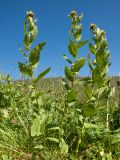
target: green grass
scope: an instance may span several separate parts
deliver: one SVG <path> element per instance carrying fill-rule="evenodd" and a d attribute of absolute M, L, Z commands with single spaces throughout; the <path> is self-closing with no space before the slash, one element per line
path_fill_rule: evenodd
<path fill-rule="evenodd" d="M 19 62 L 19 69 L 22 75 L 21 80 L 17 81 L 12 81 L 10 75 L 4 75 L 0 74 L 0 159 L 3 160 L 92 160 L 120 160 L 120 84 L 119 77 L 107 77 L 110 64 L 110 51 L 109 53 L 105 32 L 97 27 L 94 23 L 90 25 L 91 34 L 91 38 L 89 42 L 89 49 L 94 58 L 90 60 L 90 55 L 87 57 L 78 57 L 79 49 L 88 43 L 88 40 L 81 39 L 82 35 L 82 27 L 81 22 L 83 15 L 78 15 L 76 11 L 72 11 L 69 16 L 71 22 L 68 49 L 72 58 L 70 59 L 65 55 L 62 57 L 70 64 L 65 66 L 64 70 L 65 74 L 65 78 L 50 78 L 42 79 L 50 71 L 50 67 L 36 75 L 34 71 L 38 66 L 42 49 L 46 43 L 44 42 L 40 43 L 31 49 L 31 45 L 36 38 L 38 31 L 33 12 L 29 11 L 26 16 L 24 24 L 24 49 L 19 49 L 25 59 L 25 62 Z M 91 73 L 92 77 L 85 77 L 77 78 L 79 73 L 84 65 L 87 60 Z M 26 78 L 30 80 L 25 80 Z"/>

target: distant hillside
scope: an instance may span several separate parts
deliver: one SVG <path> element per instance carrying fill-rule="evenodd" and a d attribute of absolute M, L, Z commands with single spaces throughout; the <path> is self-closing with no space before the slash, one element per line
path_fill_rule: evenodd
<path fill-rule="evenodd" d="M 40 88 L 48 88 L 49 85 L 49 89 L 51 87 L 58 87 L 56 88 L 62 87 L 62 83 L 60 82 L 62 82 L 62 78 L 60 77 L 54 77 L 56 78 L 53 77 L 51 78 L 44 78 L 37 83 L 37 86 Z M 120 77 L 118 76 L 110 76 L 112 77 L 107 77 L 111 79 L 111 86 L 115 86 L 117 89 L 117 81 L 120 81 Z M 19 80 L 18 82 L 22 83 L 23 81 L 25 84 L 29 84 L 32 82 L 29 80 Z M 79 77 L 79 79 L 82 79 L 86 77 L 84 77 Z"/>

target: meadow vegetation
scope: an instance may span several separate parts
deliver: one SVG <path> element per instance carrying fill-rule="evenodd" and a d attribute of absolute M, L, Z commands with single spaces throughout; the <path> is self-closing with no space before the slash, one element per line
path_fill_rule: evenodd
<path fill-rule="evenodd" d="M 45 42 L 40 43 L 34 47 L 31 47 L 38 34 L 38 30 L 34 13 L 30 11 L 26 13 L 24 25 L 24 48 L 19 48 L 20 51 L 25 60 L 24 62 L 18 62 L 19 69 L 22 75 L 22 79 L 28 78 L 30 81 L 12 81 L 10 75 L 4 75 L 0 74 L 0 159 L 5 160 L 120 160 L 120 83 L 118 79 L 116 84 L 111 83 L 111 77 L 107 76 L 110 64 L 110 54 L 105 32 L 97 27 L 94 23 L 90 25 L 91 40 L 83 40 L 82 35 L 82 22 L 83 15 L 78 15 L 76 11 L 72 11 L 69 15 L 71 23 L 69 34 L 69 40 L 68 49 L 71 59 L 64 55 L 63 56 L 68 65 L 64 66 L 65 77 L 60 79 L 52 80 L 54 79 L 42 79 L 51 69 L 50 67 L 36 75 L 34 70 L 38 67 L 42 50 L 45 45 Z M 79 78 L 79 74 L 86 62 L 89 65 L 91 77 Z M 81 57 L 80 49 L 89 43 L 89 54 L 85 57 Z"/>

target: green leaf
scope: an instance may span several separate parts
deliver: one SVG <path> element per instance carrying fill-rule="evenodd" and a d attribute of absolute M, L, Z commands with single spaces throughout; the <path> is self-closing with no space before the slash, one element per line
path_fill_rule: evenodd
<path fill-rule="evenodd" d="M 74 102 L 70 102 L 66 105 L 68 105 L 68 107 L 73 107 L 75 104 L 75 100 Z"/>
<path fill-rule="evenodd" d="M 106 38 L 103 38 L 101 42 L 101 48 L 105 49 L 108 45 L 107 42 Z"/>
<path fill-rule="evenodd" d="M 66 55 L 63 55 L 63 58 L 70 64 L 72 64 L 72 61 L 69 59 L 68 58 Z"/>
<path fill-rule="evenodd" d="M 39 112 L 40 115 L 35 118 L 31 127 L 31 136 L 34 136 L 32 137 L 37 136 L 38 136 L 42 134 L 44 129 L 44 126 L 46 121 L 47 115 L 46 115 L 44 110 L 42 108 Z"/>
<path fill-rule="evenodd" d="M 63 138 L 61 138 L 59 146 L 61 151 L 61 154 L 65 155 L 68 154 L 68 146 L 65 142 Z"/>
<path fill-rule="evenodd" d="M 52 127 L 47 129 L 50 131 L 51 130 L 59 130 L 61 128 L 57 127 Z"/>
<path fill-rule="evenodd" d="M 74 76 L 70 69 L 66 66 L 65 67 L 65 73 L 66 77 L 68 80 L 73 81 L 74 80 Z"/>
<path fill-rule="evenodd" d="M 84 58 L 80 58 L 77 62 L 78 63 L 75 63 L 72 67 L 72 71 L 75 72 L 79 72 L 79 71 L 84 65 L 86 60 L 85 56 Z"/>
<path fill-rule="evenodd" d="M 35 84 L 37 82 L 47 74 L 51 69 L 50 67 L 44 71 L 38 75 L 38 77 L 34 80 Z"/>
<path fill-rule="evenodd" d="M 35 64 L 38 64 L 40 57 L 40 52 L 43 48 L 43 47 L 45 44 L 45 42 L 38 44 L 35 48 L 34 47 L 30 53 L 29 61 L 30 65 L 34 67 L 35 66 L 37 65 Z"/>
<path fill-rule="evenodd" d="M 84 91 L 88 98 L 91 99 L 92 95 L 92 90 L 93 89 L 89 88 L 88 84 L 85 84 L 84 87 Z"/>
<path fill-rule="evenodd" d="M 84 115 L 87 116 L 91 116 L 95 114 L 96 113 L 95 104 L 91 104 L 93 103 L 89 104 L 88 104 L 84 106 Z"/>
<path fill-rule="evenodd" d="M 117 144 L 115 145 L 119 144 L 120 146 L 120 134 L 116 134 L 112 136 L 111 135 L 112 143 L 113 144 Z"/>
<path fill-rule="evenodd" d="M 88 60 L 88 64 L 91 71 L 92 71 L 93 73 L 94 69 L 93 65 L 90 60 Z"/>
<path fill-rule="evenodd" d="M 115 95 L 115 87 L 113 87 L 110 92 L 109 97 L 114 97 Z"/>
<path fill-rule="evenodd" d="M 40 129 L 40 116 L 37 116 L 37 117 L 34 121 L 31 127 L 31 136 L 35 137 L 33 136 L 39 136 L 41 134 Z"/>
<path fill-rule="evenodd" d="M 96 54 L 96 50 L 94 46 L 93 47 L 92 43 L 89 43 L 89 47 L 90 51 L 94 54 Z"/>
<path fill-rule="evenodd" d="M 38 33 L 38 29 L 37 26 L 34 25 L 34 27 L 30 33 L 31 33 L 30 42 L 31 44 L 36 38 Z"/>
<path fill-rule="evenodd" d="M 70 90 L 70 87 L 68 83 L 67 83 L 65 79 L 62 79 L 62 83 L 66 90 Z"/>
<path fill-rule="evenodd" d="M 12 160 L 12 157 L 8 157 L 10 156 L 4 154 L 3 156 L 2 154 L 2 160 Z"/>
<path fill-rule="evenodd" d="M 20 62 L 17 64 L 19 64 L 19 68 L 21 73 L 30 77 L 32 77 L 32 73 L 33 75 L 31 68 L 28 67 L 30 66 L 27 66 L 24 64 Z"/>
<path fill-rule="evenodd" d="M 52 137 L 47 137 L 46 140 L 49 140 L 53 142 L 59 143 L 59 139 Z"/>
<path fill-rule="evenodd" d="M 31 46 L 30 41 L 30 34 L 26 32 L 24 36 L 24 46 L 27 51 L 30 51 L 30 44 Z"/>
<path fill-rule="evenodd" d="M 103 56 L 104 52 L 104 48 L 100 47 L 96 54 L 98 59 L 99 59 L 99 62 L 101 60 L 102 61 L 104 57 L 103 58 L 104 54 Z"/>
<path fill-rule="evenodd" d="M 70 40 L 69 46 L 68 47 L 70 54 L 74 57 L 76 57 L 78 53 L 78 48 L 76 44 L 74 44 L 76 43 Z"/>
<path fill-rule="evenodd" d="M 70 160 L 78 160 L 78 159 L 77 155 L 73 155 L 75 154 L 71 155 L 70 156 Z"/>
<path fill-rule="evenodd" d="M 33 148 L 36 149 L 40 149 L 41 150 L 45 148 L 41 145 L 37 145 Z"/>
<path fill-rule="evenodd" d="M 87 128 L 96 128 L 96 129 L 100 127 L 96 125 L 91 123 L 84 123 L 84 127 Z"/>
<path fill-rule="evenodd" d="M 78 43 L 77 47 L 79 48 L 83 46 L 87 43 L 88 43 L 88 40 L 84 41 L 82 41 Z"/>
<path fill-rule="evenodd" d="M 67 102 L 70 103 L 75 101 L 77 97 L 77 91 L 74 89 L 70 90 L 70 91 L 67 96 Z"/>
<path fill-rule="evenodd" d="M 98 98 L 104 94 L 107 90 L 107 89 L 106 85 L 105 87 L 102 87 L 96 90 L 97 95 L 98 93 Z"/>
<path fill-rule="evenodd" d="M 81 35 L 82 29 L 82 25 L 80 23 L 79 27 L 77 24 L 76 28 L 77 26 L 76 31 L 74 34 L 74 37 L 76 41 L 79 41 L 80 40 L 82 36 Z"/>

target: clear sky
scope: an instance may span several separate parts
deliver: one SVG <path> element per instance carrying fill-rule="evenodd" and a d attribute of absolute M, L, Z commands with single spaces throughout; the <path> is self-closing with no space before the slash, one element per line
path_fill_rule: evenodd
<path fill-rule="evenodd" d="M 41 53 L 41 57 L 40 66 L 37 71 L 38 72 L 51 65 L 52 69 L 48 76 L 59 76 L 64 75 L 64 66 L 66 63 L 62 57 L 63 54 L 69 55 L 67 47 L 68 45 L 68 32 L 70 25 L 70 21 L 68 17 L 68 13 L 72 10 L 76 10 L 79 14 L 82 13 L 85 15 L 82 21 L 83 25 L 83 39 L 85 40 L 90 38 L 89 25 L 94 22 L 99 27 L 106 31 L 107 37 L 109 43 L 109 47 L 111 52 L 111 60 L 112 64 L 110 68 L 109 75 L 117 75 L 120 71 L 120 0 L 0 0 L 0 72 L 5 73 L 10 73 L 13 78 L 19 78 L 20 74 L 18 68 L 18 61 L 24 61 L 18 49 L 19 46 L 23 46 L 23 25 L 25 17 L 26 11 L 33 10 L 35 14 L 38 19 L 39 34 L 37 38 L 36 44 L 39 42 L 46 41 L 46 45 Z M 87 56 L 88 50 L 88 46 L 81 48 L 79 55 L 82 56 Z M 81 70 L 81 75 L 88 75 L 89 71 L 87 65 Z"/>

